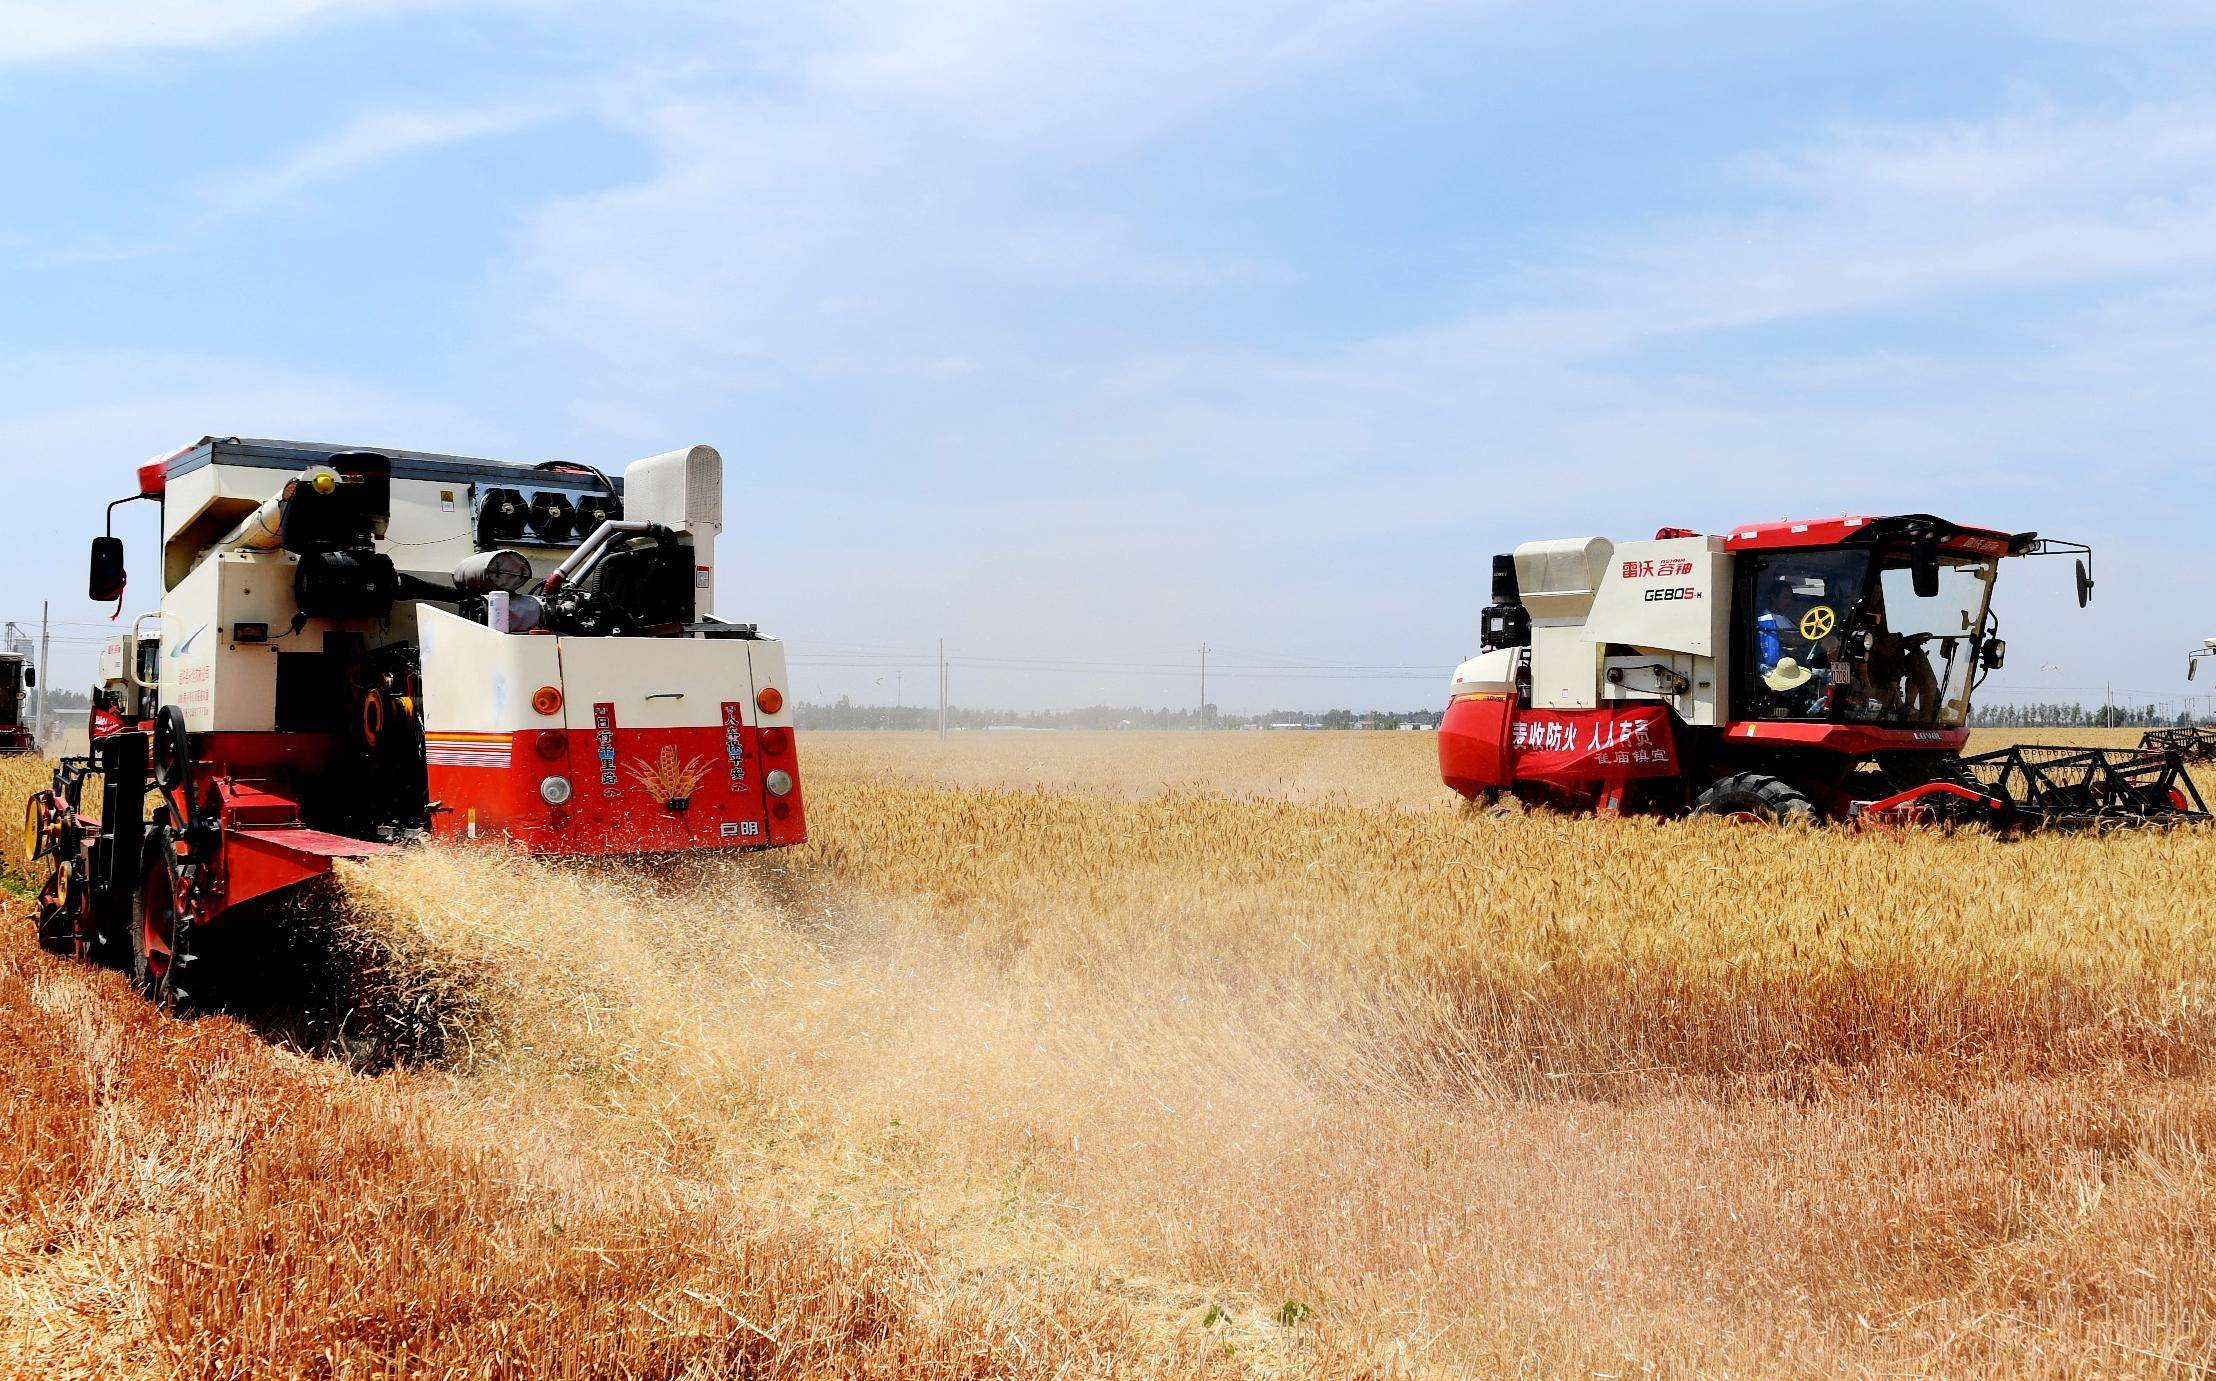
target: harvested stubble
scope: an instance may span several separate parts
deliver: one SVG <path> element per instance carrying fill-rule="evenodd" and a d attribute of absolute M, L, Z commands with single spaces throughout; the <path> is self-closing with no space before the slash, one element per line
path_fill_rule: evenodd
<path fill-rule="evenodd" d="M 852 776 L 830 752 L 810 759 L 816 845 L 780 857 L 637 872 L 420 851 L 351 872 L 353 921 L 467 1038 L 455 1066 L 366 1081 L 262 1046 L 220 1020 L 167 1028 L 117 1001 L 113 983 L 18 957 L 0 1011 L 27 1010 L 6 1048 L 28 1083 L 109 1091 L 43 1134 L 48 1145 L 91 1138 L 111 1165 L 66 1194 L 21 1172 L 9 1222 L 46 1223 L 60 1253 L 9 1252 L 11 1277 L 145 1367 L 214 1371 L 218 1335 L 241 1370 L 296 1372 L 337 1357 L 363 1372 L 457 1337 L 441 1361 L 585 1357 L 648 1375 L 759 1364 L 764 1371 L 1294 1372 L 1664 1370 L 2157 1373 L 2216 1349 L 2216 1207 L 2202 1155 L 2216 1122 L 2208 1065 L 2215 836 L 1996 840 L 1624 824 L 1145 792 L 1179 773 L 1178 757 L 1129 762 L 1132 792 L 1075 796 L 907 785 L 901 764 Z M 86 1024 L 48 1067 L 26 1064 L 55 1017 Z M 795 1350 L 779 1355 L 686 1289 L 773 1330 Z M 123 1185 L 170 1164 L 183 1206 Z M 179 1067 L 253 1072 L 181 1085 Z M 224 1282 L 309 1278 L 297 1293 Z M 612 1258 L 578 1276 L 584 1238 Z M 1259 795 L 1289 770 L 1260 757 Z"/>

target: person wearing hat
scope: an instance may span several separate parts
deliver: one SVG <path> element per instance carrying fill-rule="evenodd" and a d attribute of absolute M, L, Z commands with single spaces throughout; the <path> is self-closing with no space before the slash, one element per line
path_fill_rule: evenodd
<path fill-rule="evenodd" d="M 1785 651 L 1788 638 L 1799 639 L 1800 618 L 1795 606 L 1798 599 L 1792 577 L 1781 577 L 1772 584 L 1767 609 L 1757 618 L 1755 626 L 1759 676 L 1776 697 L 1776 702 L 1788 717 L 1811 717 L 1818 713 L 1822 692 L 1836 673 L 1834 667 L 1839 644 L 1836 636 L 1827 637 L 1809 648 L 1826 663 L 1820 673 Z"/>
<path fill-rule="evenodd" d="M 1785 637 L 1797 626 L 1793 608 L 1795 597 L 1790 578 L 1780 578 L 1772 583 L 1767 609 L 1755 620 L 1759 673 L 1767 678 L 1783 657 Z"/>
<path fill-rule="evenodd" d="M 1781 655 L 1775 663 L 1761 674 L 1763 682 L 1777 698 L 1778 703 L 1803 716 L 1815 714 L 1816 698 L 1822 686 L 1814 672 L 1791 655 Z"/>

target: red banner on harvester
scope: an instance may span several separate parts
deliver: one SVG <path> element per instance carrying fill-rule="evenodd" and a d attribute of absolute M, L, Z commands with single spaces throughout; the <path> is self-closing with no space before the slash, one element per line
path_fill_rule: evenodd
<path fill-rule="evenodd" d="M 1680 772 L 1667 708 L 1657 705 L 1634 705 L 1588 710 L 1526 711 L 1516 714 L 1511 726 L 1509 746 L 1515 778 L 1568 780 L 1673 776 Z"/>

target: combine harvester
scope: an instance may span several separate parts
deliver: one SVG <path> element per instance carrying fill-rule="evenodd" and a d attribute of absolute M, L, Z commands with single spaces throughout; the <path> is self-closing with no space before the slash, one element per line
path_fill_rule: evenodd
<path fill-rule="evenodd" d="M 1972 693 L 2006 655 L 1990 596 L 2002 558 L 2075 552 L 2079 606 L 2091 597 L 2088 547 L 1908 515 L 1758 524 L 1721 537 L 1665 528 L 1653 540 L 1616 544 L 1599 537 L 1528 543 L 1493 561 L 1493 603 L 1483 614 L 1481 654 L 1456 669 L 1438 745 L 1444 782 L 1465 797 L 1491 801 L 1506 795 L 1563 810 L 1664 815 L 1708 814 L 1755 821 L 1985 822 L 2000 828 L 2175 823 L 2209 818 L 2179 752 L 2172 748 L 2106 749 L 2023 746 L 1965 756 Z"/>
<path fill-rule="evenodd" d="M 2151 750 L 2173 750 L 2179 752 L 2189 764 L 2216 761 L 2216 725 L 2198 725 L 2149 730 L 2142 737 L 2142 747 Z M 2216 655 L 2216 638 L 2209 638 L 2188 654 L 2187 680 L 2194 680 L 2200 660 Z"/>
<path fill-rule="evenodd" d="M 17 645 L 0 650 L 0 756 L 16 756 L 39 751 L 36 736 L 27 719 L 29 692 L 36 686 L 37 678 L 26 651 Z"/>
<path fill-rule="evenodd" d="M 26 852 L 48 862 L 40 901 L 40 940 L 51 948 L 128 966 L 149 996 L 171 1007 L 188 1003 L 201 943 L 235 918 L 327 874 L 337 861 L 423 838 L 501 841 L 538 856 L 634 854 L 799 844 L 806 837 L 782 646 L 712 612 L 715 539 L 722 527 L 722 459 L 706 446 L 651 457 L 628 466 L 620 482 L 581 465 L 536 466 L 413 452 L 354 452 L 301 443 L 209 438 L 140 468 L 137 493 L 110 506 L 110 535 L 94 539 L 90 594 L 119 602 L 126 584 L 122 544 L 112 534 L 114 508 L 140 498 L 161 506 L 163 600 L 127 637 L 111 639 L 95 693 L 89 753 L 61 761 L 51 787 L 31 799 Z M 100 783 L 96 815 L 85 800 L 88 778 Z"/>

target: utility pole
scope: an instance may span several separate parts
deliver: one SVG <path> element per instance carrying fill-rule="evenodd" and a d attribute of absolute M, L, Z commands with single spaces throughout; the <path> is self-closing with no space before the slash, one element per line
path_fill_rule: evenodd
<path fill-rule="evenodd" d="M 896 711 L 904 709 L 904 669 L 896 668 Z"/>
<path fill-rule="evenodd" d="M 42 601 L 41 629 L 34 717 L 34 744 L 43 752 L 50 730 L 47 718 L 47 692 L 49 677 L 50 628 L 49 623 L 50 601 Z"/>
<path fill-rule="evenodd" d="M 1204 732 L 1208 726 L 1208 702 L 1206 686 L 1207 678 L 1207 659 L 1210 649 L 1204 642 L 1200 648 L 1200 701 L 1199 726 Z"/>
<path fill-rule="evenodd" d="M 947 734 L 947 695 L 948 683 L 945 650 L 945 642 L 943 635 L 938 641 L 938 680 L 939 698 L 938 731 L 939 738 L 943 743 Z"/>

